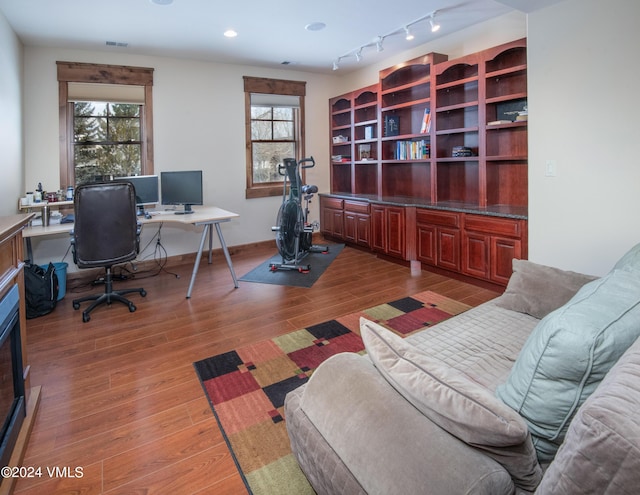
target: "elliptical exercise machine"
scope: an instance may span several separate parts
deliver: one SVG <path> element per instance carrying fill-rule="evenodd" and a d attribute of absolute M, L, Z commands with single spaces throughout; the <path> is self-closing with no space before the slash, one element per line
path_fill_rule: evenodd
<path fill-rule="evenodd" d="M 277 214 L 276 226 L 272 227 L 272 231 L 276 232 L 276 243 L 282 259 L 282 263 L 270 263 L 270 271 L 285 270 L 296 270 L 302 273 L 310 272 L 310 264 L 300 264 L 304 257 L 311 252 L 328 252 L 328 246 L 312 245 L 312 234 L 318 227 L 318 223 L 309 224 L 307 220 L 309 210 L 308 206 L 311 199 L 318 190 L 317 185 L 303 185 L 299 169 L 313 168 L 316 164 L 312 156 L 298 161 L 292 158 L 283 159 L 284 164 L 278 164 L 278 173 L 284 177 L 283 190 L 283 202 Z M 301 194 L 305 202 L 304 209 L 301 202 Z M 287 184 L 289 184 L 289 193 L 287 196 Z"/>

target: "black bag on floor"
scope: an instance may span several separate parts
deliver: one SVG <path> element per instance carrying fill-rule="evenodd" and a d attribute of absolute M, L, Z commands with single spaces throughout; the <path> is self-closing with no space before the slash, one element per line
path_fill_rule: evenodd
<path fill-rule="evenodd" d="M 46 270 L 37 265 L 27 262 L 24 267 L 26 314 L 26 318 L 29 319 L 45 315 L 53 311 L 57 303 L 58 291 L 58 278 L 55 272 L 54 265 L 50 262 Z"/>

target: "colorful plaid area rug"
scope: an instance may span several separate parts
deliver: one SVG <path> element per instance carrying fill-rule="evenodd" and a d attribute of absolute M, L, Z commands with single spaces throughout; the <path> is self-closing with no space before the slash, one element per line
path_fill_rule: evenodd
<path fill-rule="evenodd" d="M 287 393 L 305 383 L 320 363 L 332 355 L 342 352 L 364 353 L 364 346 L 359 335 L 359 320 L 361 316 L 380 323 L 402 336 L 406 336 L 467 310 L 469 306 L 429 291 L 427 291 L 267 340 L 195 362 L 194 366 L 213 411 L 249 492 L 254 495 L 282 495 L 314 493 L 292 454 L 284 421 L 283 404 Z"/>

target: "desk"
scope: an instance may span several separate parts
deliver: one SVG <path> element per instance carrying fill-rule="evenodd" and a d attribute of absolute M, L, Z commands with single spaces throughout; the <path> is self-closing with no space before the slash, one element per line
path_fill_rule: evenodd
<path fill-rule="evenodd" d="M 209 254 L 208 263 L 212 264 L 212 237 L 213 233 L 211 227 L 214 225 L 236 289 L 239 285 L 220 226 L 221 223 L 228 222 L 240 215 L 215 207 L 193 207 L 194 213 L 178 215 L 169 212 L 151 213 L 151 218 L 138 217 L 141 225 L 159 223 L 175 223 L 184 225 L 203 226 L 203 230 L 186 297 L 190 299 L 201 259 L 206 239 L 209 238 Z M 30 241 L 31 237 L 48 236 L 70 233 L 73 229 L 73 223 L 46 226 L 36 226 L 28 227 L 23 230 L 23 236 L 26 240 L 27 244 L 28 257 L 32 256 Z"/>

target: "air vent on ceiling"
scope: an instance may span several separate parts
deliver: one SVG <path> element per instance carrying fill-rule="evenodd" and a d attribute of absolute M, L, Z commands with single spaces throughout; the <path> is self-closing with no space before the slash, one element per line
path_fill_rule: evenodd
<path fill-rule="evenodd" d="M 127 47 L 128 47 L 128 43 L 123 42 L 107 41 L 106 40 L 106 45 L 108 46 Z"/>

